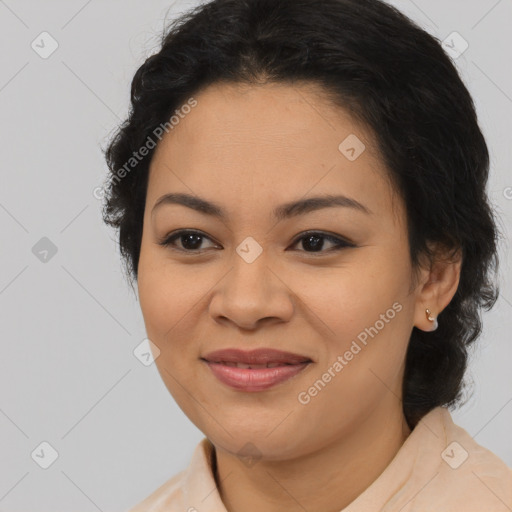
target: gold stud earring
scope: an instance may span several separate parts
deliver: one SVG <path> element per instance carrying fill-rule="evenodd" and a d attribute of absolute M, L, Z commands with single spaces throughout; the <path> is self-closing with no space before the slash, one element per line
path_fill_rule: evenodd
<path fill-rule="evenodd" d="M 438 327 L 438 322 L 436 317 L 432 316 L 432 315 L 431 311 L 427 308 L 425 311 L 426 313 L 427 319 L 432 322 L 433 322 L 433 328 L 430 330 L 435 331 Z"/>

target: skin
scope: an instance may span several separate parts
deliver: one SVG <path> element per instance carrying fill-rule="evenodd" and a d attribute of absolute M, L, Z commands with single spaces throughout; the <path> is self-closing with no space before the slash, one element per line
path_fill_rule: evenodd
<path fill-rule="evenodd" d="M 392 188 L 371 134 L 344 110 L 333 105 L 313 86 L 216 84 L 194 96 L 198 103 L 159 143 L 151 162 L 138 273 L 138 294 L 148 336 L 161 352 L 155 363 L 166 386 L 185 414 L 214 443 L 218 467 L 216 476 L 222 500 L 229 512 L 320 510 L 338 512 L 363 492 L 385 469 L 410 433 L 402 410 L 401 389 L 407 345 L 413 326 L 429 332 L 433 324 L 426 318 L 425 307 L 436 317 L 452 299 L 459 281 L 460 261 L 439 262 L 421 269 L 415 282 L 409 256 L 404 205 Z M 253 393 L 235 390 L 218 381 L 200 358 L 211 351 L 230 347 L 247 349 L 270 347 L 305 355 L 314 361 L 297 376 L 267 390 Z M 396 302 L 402 307 L 330 382 L 306 404 L 299 403 L 298 394 L 308 390 L 366 328 L 374 325 Z M 270 214 L 281 203 L 328 194 L 343 194 L 364 204 L 373 213 L 369 214 L 347 207 L 330 207 L 277 222 Z M 151 212 L 159 197 L 170 192 L 184 192 L 217 203 L 227 212 L 223 221 L 178 204 L 167 204 Z M 336 251 L 326 238 L 319 253 L 300 234 L 307 230 L 335 235 L 356 244 Z M 160 246 L 157 242 L 178 229 L 193 229 L 205 234 L 195 247 L 179 236 L 171 247 Z M 338 150 L 340 142 L 354 133 L 367 148 L 352 162 Z M 249 236 L 263 249 L 258 258 L 249 264 L 235 250 Z M 252 466 L 240 457 L 247 442 L 255 446 L 260 457 Z"/>

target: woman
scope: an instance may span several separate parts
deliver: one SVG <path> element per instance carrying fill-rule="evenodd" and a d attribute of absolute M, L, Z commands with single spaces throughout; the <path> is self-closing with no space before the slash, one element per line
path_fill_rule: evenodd
<path fill-rule="evenodd" d="M 206 436 L 196 448 L 189 467 L 160 486 L 132 511 L 417 511 L 506 511 L 512 509 L 512 469 L 453 422 L 448 407 L 460 404 L 469 345 L 481 334 L 480 309 L 491 309 L 497 298 L 497 226 L 485 192 L 490 160 L 471 97 L 440 43 L 395 9 L 377 0 L 212 0 L 177 19 L 164 37 L 161 49 L 139 68 L 132 82 L 130 115 L 105 152 L 111 173 L 104 213 L 105 222 L 119 229 L 120 245 L 130 277 L 136 281 L 145 325 L 160 375 L 180 408 Z"/>

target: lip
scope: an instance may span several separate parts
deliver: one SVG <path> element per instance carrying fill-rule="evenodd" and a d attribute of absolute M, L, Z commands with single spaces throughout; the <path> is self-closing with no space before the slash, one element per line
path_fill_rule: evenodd
<path fill-rule="evenodd" d="M 208 366 L 216 378 L 223 383 L 234 389 L 249 392 L 256 392 L 268 389 L 293 377 L 301 372 L 314 361 L 305 356 L 273 349 L 262 348 L 250 351 L 244 351 L 237 349 L 229 349 L 212 352 L 201 358 Z M 255 368 L 250 368 L 251 365 L 273 365 L 273 367 Z M 237 363 L 249 366 L 241 368 L 234 365 Z"/>
<path fill-rule="evenodd" d="M 201 358 L 207 361 L 216 363 L 225 362 L 237 363 L 256 364 L 254 365 L 271 363 L 290 364 L 297 364 L 305 362 L 312 362 L 309 357 L 302 355 L 269 348 L 261 348 L 248 351 L 233 348 L 229 348 L 208 353 Z"/>

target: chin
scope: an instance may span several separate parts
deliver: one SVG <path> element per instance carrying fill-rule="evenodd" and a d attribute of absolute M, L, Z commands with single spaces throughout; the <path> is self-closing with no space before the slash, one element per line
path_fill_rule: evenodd
<path fill-rule="evenodd" d="M 297 425 L 288 425 L 287 430 L 280 427 L 273 432 L 266 423 L 247 425 L 242 423 L 237 426 L 231 425 L 224 425 L 232 437 L 222 428 L 217 428 L 213 431 L 209 432 L 202 430 L 204 433 L 217 448 L 242 458 L 252 457 L 256 459 L 261 458 L 267 460 L 285 460 L 295 458 L 304 447 L 303 443 L 307 440 L 297 438 L 301 428 Z"/>

